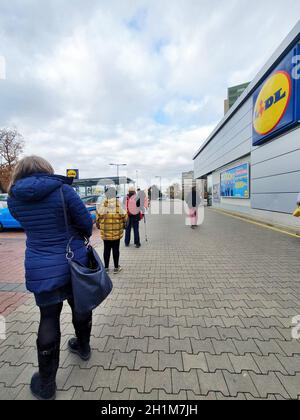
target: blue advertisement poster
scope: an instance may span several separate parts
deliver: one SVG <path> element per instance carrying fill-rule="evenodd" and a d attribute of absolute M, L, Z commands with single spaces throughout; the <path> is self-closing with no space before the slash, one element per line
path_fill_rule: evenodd
<path fill-rule="evenodd" d="M 250 197 L 249 169 L 249 163 L 247 163 L 231 169 L 221 174 L 221 197 L 236 198 L 249 199 Z"/>

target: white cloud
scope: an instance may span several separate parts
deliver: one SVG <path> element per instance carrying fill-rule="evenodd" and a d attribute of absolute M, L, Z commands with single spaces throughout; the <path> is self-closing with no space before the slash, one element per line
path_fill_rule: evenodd
<path fill-rule="evenodd" d="M 0 126 L 15 125 L 24 134 L 27 144 L 26 153 L 37 153 L 49 158 L 59 172 L 64 173 L 66 167 L 80 167 L 82 176 L 105 176 L 114 174 L 108 163 L 115 161 L 128 163 L 128 175 L 133 177 L 137 168 L 145 178 L 155 174 L 174 177 L 193 166 L 192 157 L 223 115 L 223 101 L 228 86 L 252 79 L 295 23 L 300 11 L 300 4 L 293 1 L 252 0 L 250 9 L 247 0 L 186 0 L 90 0 L 89 5 L 83 0 L 53 0 L 47 3 L 36 0 L 3 0 L 0 5 L 0 21 L 1 53 L 7 61 L 7 80 L 0 80 Z"/>

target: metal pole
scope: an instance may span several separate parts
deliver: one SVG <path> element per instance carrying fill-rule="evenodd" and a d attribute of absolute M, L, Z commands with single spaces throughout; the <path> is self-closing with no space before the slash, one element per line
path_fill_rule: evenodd
<path fill-rule="evenodd" d="M 117 188 L 117 195 L 119 195 L 119 187 L 120 183 L 119 176 L 119 165 L 117 165 L 117 183 L 118 181 Z"/>

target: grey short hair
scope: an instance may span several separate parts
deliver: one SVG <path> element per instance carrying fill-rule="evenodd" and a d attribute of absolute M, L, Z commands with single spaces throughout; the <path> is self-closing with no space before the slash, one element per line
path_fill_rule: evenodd
<path fill-rule="evenodd" d="M 52 175 L 54 174 L 54 169 L 48 161 L 41 157 L 32 155 L 34 156 L 29 156 L 24 158 L 18 162 L 13 172 L 11 181 L 9 189 L 9 193 L 11 191 L 11 187 L 19 180 L 27 177 L 31 175 L 36 173 L 40 173 Z"/>

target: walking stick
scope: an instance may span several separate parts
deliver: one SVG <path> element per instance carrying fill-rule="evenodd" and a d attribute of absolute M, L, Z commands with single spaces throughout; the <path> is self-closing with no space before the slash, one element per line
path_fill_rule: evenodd
<path fill-rule="evenodd" d="M 146 216 L 144 213 L 144 219 L 145 233 L 145 241 L 148 242 L 147 229 Z"/>

